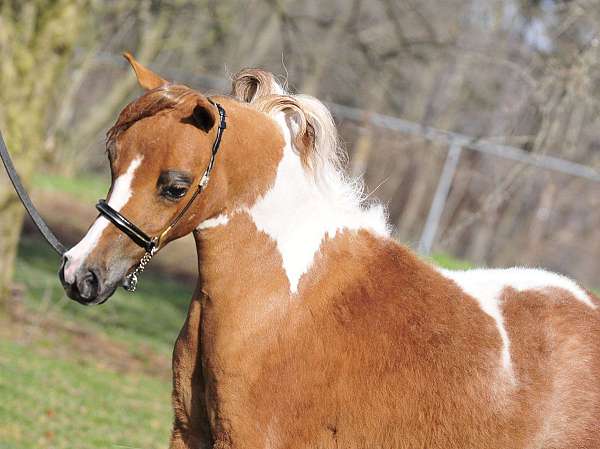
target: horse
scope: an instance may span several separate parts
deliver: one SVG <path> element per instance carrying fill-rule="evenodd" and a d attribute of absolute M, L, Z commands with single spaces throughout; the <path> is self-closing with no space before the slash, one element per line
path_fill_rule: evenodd
<path fill-rule="evenodd" d="M 174 421 L 169 448 L 371 449 L 456 448 L 467 449 L 600 448 L 600 299 L 565 276 L 538 269 L 521 268 L 457 271 L 441 270 L 391 238 L 383 206 L 363 196 L 361 184 L 346 177 L 334 120 L 323 103 L 313 97 L 288 93 L 271 73 L 249 68 L 234 76 L 231 94 L 209 97 L 184 85 L 169 83 L 127 54 L 144 94 L 126 106 L 108 133 L 107 146 L 112 178 L 108 201 L 114 216 L 101 213 L 82 240 L 61 260 L 60 277 L 69 297 L 87 305 L 105 302 L 139 265 L 139 260 L 177 238 L 193 233 L 198 255 L 198 283 L 173 353 L 173 396 Z M 124 217 L 152 236 L 153 247 L 144 246 L 115 216 Z"/>

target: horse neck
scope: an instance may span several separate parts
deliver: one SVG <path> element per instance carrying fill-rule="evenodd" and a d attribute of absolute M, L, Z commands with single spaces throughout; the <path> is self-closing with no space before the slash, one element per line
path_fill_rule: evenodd
<path fill-rule="evenodd" d="M 310 283 L 315 274 L 315 264 L 323 253 L 325 243 L 338 243 L 362 229 L 378 234 L 387 234 L 386 226 L 381 208 L 377 207 L 365 210 L 360 207 L 357 200 L 348 195 L 349 188 L 337 173 L 324 173 L 323 180 L 316 180 L 312 173 L 303 166 L 297 154 L 291 147 L 289 135 L 272 186 L 250 206 L 239 208 L 229 214 L 213 218 L 201 224 L 195 234 L 198 246 L 200 275 L 206 292 L 213 298 L 222 298 L 227 301 L 243 299 L 255 304 L 263 302 L 290 300 L 301 295 L 303 286 Z"/>

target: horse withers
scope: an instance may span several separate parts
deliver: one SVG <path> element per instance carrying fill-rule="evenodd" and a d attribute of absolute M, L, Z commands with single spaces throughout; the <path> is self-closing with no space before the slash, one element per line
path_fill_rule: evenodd
<path fill-rule="evenodd" d="M 378 204 L 365 204 L 359 185 L 344 178 L 334 122 L 326 108 L 316 98 L 286 93 L 270 73 L 247 69 L 234 77 L 232 95 L 209 98 L 183 85 L 170 84 L 129 57 L 145 94 L 125 107 L 108 136 L 108 152 L 113 178 L 107 205 L 150 235 L 158 235 L 189 205 L 182 217 L 161 240 L 159 245 L 193 232 L 199 260 L 198 286 L 173 354 L 173 403 L 175 416 L 171 449 L 212 448 L 366 449 L 435 448 L 443 449 L 600 448 L 600 300 L 571 280 L 554 273 L 530 269 L 451 271 L 436 268 L 390 238 L 384 211 Z M 65 254 L 60 275 L 69 297 L 88 304 L 104 302 L 135 268 L 146 251 L 104 216 L 100 216 L 80 243 Z M 216 103 L 225 111 L 227 124 L 209 182 L 191 202 L 208 164 L 221 121 Z"/>

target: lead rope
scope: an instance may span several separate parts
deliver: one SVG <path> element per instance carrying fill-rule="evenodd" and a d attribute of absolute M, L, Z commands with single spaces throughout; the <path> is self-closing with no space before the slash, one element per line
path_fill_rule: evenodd
<path fill-rule="evenodd" d="M 138 281 L 138 275 L 144 272 L 144 270 L 158 250 L 158 246 L 154 246 L 150 251 L 145 253 L 140 260 L 137 266 L 133 272 L 126 276 L 126 282 L 124 288 L 129 292 L 135 292 L 137 287 Z"/>

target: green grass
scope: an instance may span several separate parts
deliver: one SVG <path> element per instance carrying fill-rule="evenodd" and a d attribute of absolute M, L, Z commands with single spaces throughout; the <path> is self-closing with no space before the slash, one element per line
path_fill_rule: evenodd
<path fill-rule="evenodd" d="M 66 298 L 57 276 L 59 258 L 53 254 L 47 245 L 40 245 L 38 240 L 23 238 L 20 244 L 15 276 L 17 282 L 25 286 L 27 293 L 24 299 L 27 306 L 33 310 L 43 307 L 45 314 L 48 309 L 59 314 L 64 319 L 103 333 L 109 337 L 129 345 L 134 349 L 140 345 L 149 346 L 152 350 L 165 354 L 170 354 L 177 334 L 183 322 L 194 286 L 167 278 L 155 272 L 147 271 L 141 277 L 137 292 L 133 294 L 119 288 L 109 301 L 100 306 L 85 307 Z"/>
<path fill-rule="evenodd" d="M 448 254 L 442 253 L 436 253 L 431 256 L 430 259 L 432 262 L 443 268 L 454 270 L 464 270 L 473 268 L 472 264 L 468 262 L 454 258 Z"/>
<path fill-rule="evenodd" d="M 162 448 L 167 446 L 172 417 L 170 402 L 170 357 L 175 339 L 184 320 L 193 286 L 185 285 L 155 273 L 145 273 L 135 294 L 119 291 L 104 306 L 84 307 L 66 298 L 57 277 L 58 257 L 37 239 L 25 238 L 21 241 L 16 269 L 16 283 L 22 292 L 18 305 L 34 323 L 12 322 L 0 313 L 0 449 L 25 449 L 36 448 L 53 449 Z"/>
<path fill-rule="evenodd" d="M 24 237 L 21 242 L 14 278 L 19 291 L 18 307 L 31 322 L 12 322 L 13 317 L 0 313 L 0 449 L 58 449 L 163 448 L 167 446 L 172 417 L 170 402 L 170 357 L 175 339 L 184 320 L 193 286 L 150 272 L 145 272 L 135 295 L 120 289 L 104 306 L 84 307 L 66 298 L 57 276 L 58 258 L 41 240 Z M 73 179 L 50 174 L 41 174 L 35 178 L 34 188 L 47 191 L 65 192 L 84 202 L 93 202 L 106 195 L 109 180 L 96 175 Z"/>
<path fill-rule="evenodd" d="M 35 175 L 32 185 L 35 189 L 46 191 L 69 193 L 76 198 L 86 202 L 94 202 L 101 198 L 105 197 L 110 186 L 110 181 L 107 177 L 92 173 L 88 174 L 84 177 L 80 177 L 72 178 L 44 172 Z"/>
<path fill-rule="evenodd" d="M 10 341 L 0 341 L 0 449 L 49 448 L 59 449 L 132 448 L 162 448 L 167 446 L 171 414 L 169 405 L 170 389 L 169 383 L 146 375 L 129 374 L 125 375 L 95 365 L 85 365 L 68 360 L 42 355 L 37 348 Z"/>

